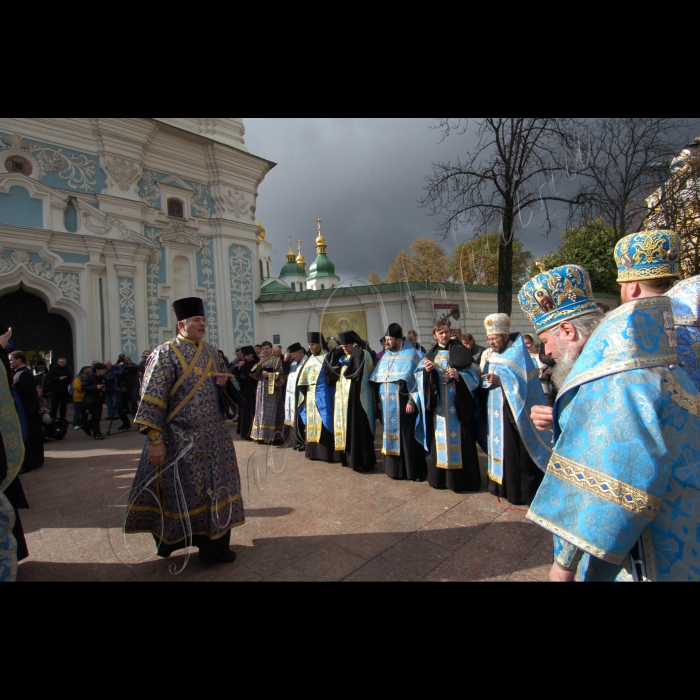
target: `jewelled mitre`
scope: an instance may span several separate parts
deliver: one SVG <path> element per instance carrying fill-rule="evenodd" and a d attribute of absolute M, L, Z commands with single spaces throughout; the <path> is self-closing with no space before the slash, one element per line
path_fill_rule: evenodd
<path fill-rule="evenodd" d="M 584 268 L 574 265 L 565 265 L 539 274 L 523 286 L 519 294 L 519 304 L 534 326 L 538 334 L 547 330 L 565 321 L 593 312 L 600 313 L 593 296 L 592 287 L 588 273 Z"/>
<path fill-rule="evenodd" d="M 501 334 L 510 335 L 511 319 L 507 314 L 499 313 L 493 314 L 486 317 L 484 321 L 484 325 L 487 335 Z"/>
<path fill-rule="evenodd" d="M 675 285 L 666 295 L 671 298 L 675 324 L 678 326 L 685 326 L 700 327 L 700 274 L 696 276 L 683 280 Z"/>
<path fill-rule="evenodd" d="M 641 281 L 672 277 L 680 277 L 680 260 L 681 242 L 679 236 L 672 231 L 656 230 L 650 230 L 629 235 L 619 241 L 615 249 L 615 258 L 618 269 L 618 282 Z"/>

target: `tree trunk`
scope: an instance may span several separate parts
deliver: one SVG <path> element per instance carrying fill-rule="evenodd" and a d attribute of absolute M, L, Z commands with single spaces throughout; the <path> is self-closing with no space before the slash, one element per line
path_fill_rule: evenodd
<path fill-rule="evenodd" d="M 503 224 L 503 234 L 499 242 L 499 260 L 498 283 L 498 312 L 511 316 L 512 310 L 512 293 L 513 265 L 514 219 L 512 215 L 505 214 Z"/>

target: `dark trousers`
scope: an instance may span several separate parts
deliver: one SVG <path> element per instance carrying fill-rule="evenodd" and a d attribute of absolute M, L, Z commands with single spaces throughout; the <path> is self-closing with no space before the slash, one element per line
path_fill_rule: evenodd
<path fill-rule="evenodd" d="M 100 426 L 102 413 L 103 403 L 102 401 L 94 401 L 88 406 L 83 405 L 82 418 L 82 427 L 90 429 L 94 435 L 100 434 L 101 430 Z"/>
<path fill-rule="evenodd" d="M 51 395 L 51 408 L 50 415 L 55 420 L 60 408 L 60 416 L 61 420 L 66 420 L 67 407 L 69 396 L 68 391 L 54 390 Z"/>

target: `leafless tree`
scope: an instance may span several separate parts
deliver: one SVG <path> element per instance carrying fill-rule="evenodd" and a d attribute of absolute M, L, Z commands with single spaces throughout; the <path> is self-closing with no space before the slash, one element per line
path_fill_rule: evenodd
<path fill-rule="evenodd" d="M 690 120 L 674 118 L 599 118 L 585 122 L 586 139 L 590 142 L 590 161 L 587 168 L 581 174 L 580 185 L 571 210 L 572 225 L 578 225 L 598 219 L 618 239 L 640 228 L 648 214 L 646 199 L 659 185 L 661 179 L 667 174 L 668 162 L 678 152 L 685 142 L 687 128 Z"/>
<path fill-rule="evenodd" d="M 458 119 L 445 118 L 437 120 L 444 140 L 454 131 L 459 135 L 476 135 L 476 146 L 462 158 L 455 161 L 434 163 L 432 175 L 426 177 L 425 195 L 420 204 L 439 219 L 439 228 L 446 239 L 452 230 L 464 226 L 475 226 L 478 233 L 500 229 L 498 276 L 498 312 L 511 314 L 512 309 L 513 243 L 516 230 L 525 226 L 531 220 L 533 212 L 525 210 L 535 206 L 544 214 L 547 232 L 554 226 L 550 213 L 550 203 L 572 201 L 547 183 L 555 173 L 574 168 L 577 157 L 577 123 L 571 119 L 509 118 Z"/>

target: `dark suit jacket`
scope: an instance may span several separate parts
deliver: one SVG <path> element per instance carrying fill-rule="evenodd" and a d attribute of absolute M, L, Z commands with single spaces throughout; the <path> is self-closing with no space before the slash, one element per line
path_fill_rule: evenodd
<path fill-rule="evenodd" d="M 36 389 L 36 385 L 33 374 L 29 367 L 25 366 L 14 371 L 13 386 L 21 401 L 26 414 L 38 414 L 40 409 L 39 400 Z"/>
<path fill-rule="evenodd" d="M 61 394 L 68 394 L 68 388 L 72 382 L 73 378 L 73 374 L 68 367 L 61 367 L 54 363 L 48 373 L 48 379 L 51 392 Z M 62 382 L 59 377 L 67 377 Z"/>

